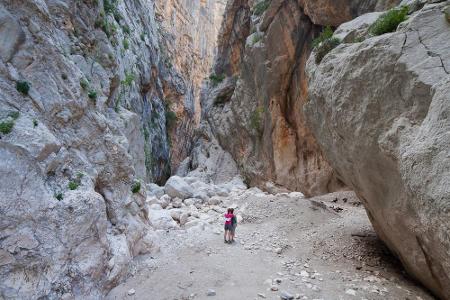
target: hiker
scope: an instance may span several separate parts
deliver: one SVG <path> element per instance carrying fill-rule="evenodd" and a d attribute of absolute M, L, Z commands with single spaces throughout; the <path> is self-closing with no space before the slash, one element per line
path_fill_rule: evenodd
<path fill-rule="evenodd" d="M 232 219 L 234 215 L 232 213 L 232 209 L 228 207 L 227 212 L 224 216 L 225 218 L 225 223 L 224 230 L 225 228 L 224 237 L 224 242 L 227 243 L 231 243 L 231 232 L 233 228 L 232 225 Z"/>
<path fill-rule="evenodd" d="M 231 214 L 233 215 L 232 220 L 231 238 L 231 243 L 235 242 L 234 241 L 235 234 L 235 230 L 237 226 L 237 219 L 235 213 L 234 215 L 234 210 L 235 209 L 231 208 Z"/>

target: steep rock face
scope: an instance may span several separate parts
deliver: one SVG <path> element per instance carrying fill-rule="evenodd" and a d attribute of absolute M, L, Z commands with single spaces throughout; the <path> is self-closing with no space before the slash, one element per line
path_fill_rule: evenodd
<path fill-rule="evenodd" d="M 220 82 L 211 81 L 209 88 L 209 95 L 204 99 L 203 108 L 213 131 L 223 148 L 231 153 L 245 176 L 251 183 L 260 185 L 265 181 L 272 181 L 293 190 L 299 190 L 308 195 L 320 194 L 341 188 L 342 184 L 335 176 L 331 168 L 323 156 L 304 120 L 302 108 L 306 101 L 307 84 L 303 68 L 310 53 L 312 40 L 322 29 L 322 25 L 337 25 L 362 13 L 375 9 L 380 4 L 376 1 L 301 1 L 288 0 L 258 1 L 232 0 L 228 3 L 219 40 L 218 55 L 215 66 L 216 75 L 220 80 L 224 75 L 229 77 Z M 264 13 L 261 8 L 265 2 L 268 6 Z"/>
<path fill-rule="evenodd" d="M 348 186 L 355 190 L 365 206 L 369 217 L 376 231 L 394 253 L 398 255 L 408 272 L 418 279 L 442 299 L 450 299 L 450 241 L 449 237 L 450 223 L 448 214 L 450 207 L 450 161 L 448 153 L 450 137 L 450 26 L 442 10 L 448 3 L 429 4 L 414 14 L 395 32 L 367 39 L 362 43 L 344 44 L 329 53 L 318 66 L 313 59 L 308 60 L 309 94 L 310 100 L 306 106 L 305 115 L 329 162 Z M 346 30 L 337 30 L 344 36 L 356 32 L 363 33 L 364 29 L 357 26 L 366 23 L 359 19 L 343 26 Z"/>
<path fill-rule="evenodd" d="M 160 31 L 164 38 L 163 59 L 166 65 L 175 69 L 181 74 L 185 81 L 182 93 L 172 93 L 173 89 L 169 89 L 166 94 L 166 100 L 177 117 L 177 125 L 170 128 L 171 147 L 171 165 L 173 170 L 177 169 L 180 163 L 189 153 L 192 147 L 193 132 L 200 120 L 200 93 L 202 81 L 209 73 L 212 65 L 216 47 L 217 38 L 225 6 L 226 0 L 206 0 L 202 1 L 180 0 L 155 0 L 157 19 L 162 25 Z"/>
<path fill-rule="evenodd" d="M 135 255 L 152 251 L 152 239 L 145 206 L 145 191 L 139 187 L 136 181 L 150 180 L 162 183 L 170 174 L 170 150 L 167 136 L 165 95 L 172 93 L 181 95 L 177 99 L 184 101 L 186 82 L 179 74 L 164 64 L 161 58 L 161 42 L 152 1 L 100 1 L 88 0 L 80 1 L 4 0 L 0 6 L 0 253 L 0 299 L 63 298 L 101 298 L 104 292 L 116 284 L 127 271 L 127 265 Z"/>

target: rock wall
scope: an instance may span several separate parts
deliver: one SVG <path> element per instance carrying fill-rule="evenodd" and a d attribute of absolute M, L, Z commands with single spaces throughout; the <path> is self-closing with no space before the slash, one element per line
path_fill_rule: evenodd
<path fill-rule="evenodd" d="M 367 28 L 379 15 L 365 15 L 339 28 L 335 34 L 345 42 L 333 50 L 317 65 L 314 58 L 310 58 L 307 65 L 309 84 L 309 101 L 305 108 L 305 116 L 328 160 L 345 183 L 355 191 L 364 204 L 370 219 L 377 233 L 400 259 L 409 273 L 420 281 L 442 299 L 450 299 L 450 237 L 450 223 L 448 213 L 450 209 L 450 160 L 448 152 L 450 137 L 450 24 L 443 11 L 445 7 L 450 8 L 450 1 L 434 1 L 411 15 L 395 32 L 372 37 L 367 34 Z M 355 38 L 365 41 L 354 43 Z"/>
<path fill-rule="evenodd" d="M 126 274 L 128 264 L 135 255 L 152 251 L 153 243 L 145 205 L 145 191 L 137 182 L 152 181 L 163 183 L 170 174 L 170 149 L 167 126 L 176 131 L 193 122 L 193 117 L 187 117 L 172 124 L 171 106 L 190 108 L 193 104 L 188 80 L 166 63 L 163 48 L 166 43 L 156 19 L 153 1 L 82 0 L 53 1 L 47 0 L 3 0 L 0 5 L 0 259 L 0 299 L 26 299 L 37 298 L 60 299 L 98 299 Z"/>
<path fill-rule="evenodd" d="M 311 1 L 280 0 L 265 1 L 231 0 L 227 6 L 218 46 L 218 56 L 215 63 L 215 78 L 209 83 L 207 95 L 203 101 L 204 116 L 210 124 L 213 132 L 223 148 L 231 153 L 250 184 L 262 185 L 266 181 L 270 181 L 293 190 L 299 190 L 308 195 L 322 194 L 343 187 L 324 157 L 304 119 L 302 109 L 307 99 L 307 82 L 304 71 L 304 67 L 311 50 L 312 41 L 321 31 L 324 25 L 336 26 L 361 14 L 390 4 L 379 1 Z"/>
<path fill-rule="evenodd" d="M 179 126 L 175 126 L 170 130 L 171 144 L 171 158 L 172 169 L 176 170 L 183 159 L 190 153 L 195 129 L 200 121 L 201 110 L 200 105 L 200 93 L 202 82 L 209 74 L 214 58 L 217 38 L 224 11 L 226 0 L 168 0 L 155 0 L 157 19 L 162 24 L 161 33 L 164 37 L 164 61 L 168 66 L 172 67 L 186 79 L 183 93 L 184 101 L 178 99 L 180 95 L 168 93 L 165 98 L 171 103 L 171 107 L 177 116 Z"/>

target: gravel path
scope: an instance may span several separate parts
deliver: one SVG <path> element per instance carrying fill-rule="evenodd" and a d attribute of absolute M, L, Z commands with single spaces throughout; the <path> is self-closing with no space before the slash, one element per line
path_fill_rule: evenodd
<path fill-rule="evenodd" d="M 401 267 L 377 238 L 362 207 L 352 192 L 342 192 L 309 199 L 294 198 L 281 195 L 276 196 L 257 194 L 230 200 L 223 206 L 235 204 L 244 218 L 237 228 L 237 242 L 232 245 L 224 244 L 221 221 L 206 229 L 158 231 L 162 251 L 152 256 L 140 257 L 130 269 L 130 277 L 110 292 L 107 299 L 148 299 L 152 300 L 213 299 L 241 300 L 246 299 L 280 299 L 280 295 L 302 299 L 418 299 L 435 299 L 405 275 Z M 207 296 L 208 291 L 215 296 Z"/>

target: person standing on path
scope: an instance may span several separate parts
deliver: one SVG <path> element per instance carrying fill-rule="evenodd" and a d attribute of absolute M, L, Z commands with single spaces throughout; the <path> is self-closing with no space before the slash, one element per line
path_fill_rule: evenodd
<path fill-rule="evenodd" d="M 227 243 L 231 243 L 231 237 L 232 239 L 231 232 L 233 228 L 232 225 L 232 219 L 234 215 L 232 213 L 232 209 L 228 207 L 227 212 L 224 216 L 225 217 L 225 221 L 224 230 L 225 230 L 224 235 L 224 242 Z"/>
<path fill-rule="evenodd" d="M 231 212 L 233 216 L 232 218 L 232 222 L 231 237 L 231 243 L 235 242 L 234 241 L 235 235 L 235 230 L 237 226 L 237 219 L 235 213 L 234 215 L 234 210 L 235 209 L 231 208 Z"/>

